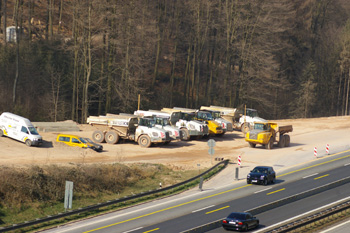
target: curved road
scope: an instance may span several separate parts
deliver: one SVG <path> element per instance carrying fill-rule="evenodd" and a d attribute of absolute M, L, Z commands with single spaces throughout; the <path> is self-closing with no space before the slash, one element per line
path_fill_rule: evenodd
<path fill-rule="evenodd" d="M 285 171 L 283 174 L 278 174 L 276 184 L 266 186 L 252 185 L 248 185 L 243 181 L 232 183 L 232 177 L 228 177 L 227 180 L 222 179 L 223 184 L 227 183 L 228 185 L 219 189 L 206 190 L 202 192 L 194 190 L 176 196 L 154 201 L 144 204 L 94 218 L 82 221 L 46 231 L 48 232 L 138 232 L 180 232 L 226 217 L 230 211 L 244 211 L 317 187 L 350 176 L 350 154 L 348 150 L 307 164 L 301 165 Z M 309 198 L 265 212 L 257 216 L 261 222 L 260 228 L 268 226 L 305 212 L 323 205 L 350 195 L 350 184 L 346 184 L 340 187 L 326 191 Z M 223 232 L 221 228 L 211 232 Z"/>

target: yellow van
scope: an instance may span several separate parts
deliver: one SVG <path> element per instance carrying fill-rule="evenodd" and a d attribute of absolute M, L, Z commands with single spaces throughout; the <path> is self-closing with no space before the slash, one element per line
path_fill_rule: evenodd
<path fill-rule="evenodd" d="M 96 151 L 100 152 L 103 150 L 103 146 L 99 144 L 95 143 L 90 139 L 74 135 L 64 134 L 59 134 L 57 137 L 56 141 L 58 142 L 62 142 L 70 146 L 74 146 L 84 148 L 90 148 Z"/>

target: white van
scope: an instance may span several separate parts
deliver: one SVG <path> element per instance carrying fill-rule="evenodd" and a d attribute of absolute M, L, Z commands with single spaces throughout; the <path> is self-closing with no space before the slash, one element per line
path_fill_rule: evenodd
<path fill-rule="evenodd" d="M 34 126 L 32 124 L 28 119 L 8 112 L 5 112 L 0 115 L 0 137 L 4 135 L 11 138 L 24 142 L 27 146 L 41 146 L 42 144 L 42 138 L 38 133 Z"/>

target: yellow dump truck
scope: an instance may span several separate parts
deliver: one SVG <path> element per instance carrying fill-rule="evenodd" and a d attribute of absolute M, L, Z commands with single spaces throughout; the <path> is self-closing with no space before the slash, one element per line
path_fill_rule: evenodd
<path fill-rule="evenodd" d="M 282 126 L 278 126 L 278 124 L 277 123 L 267 122 L 255 122 L 254 127 L 254 129 L 250 131 L 246 134 L 245 140 L 248 142 L 250 147 L 255 148 L 257 144 L 261 144 L 261 145 L 265 146 L 266 149 L 272 149 L 274 145 L 275 141 L 277 143 L 279 147 L 288 147 L 290 144 L 290 137 L 287 133 L 294 131 L 292 125 Z"/>

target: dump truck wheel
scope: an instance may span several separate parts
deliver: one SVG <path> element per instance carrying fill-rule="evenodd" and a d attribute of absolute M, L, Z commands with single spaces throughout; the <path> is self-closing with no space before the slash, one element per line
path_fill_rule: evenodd
<path fill-rule="evenodd" d="M 241 131 L 245 134 L 250 130 L 250 126 L 249 123 L 243 123 L 241 129 Z"/>
<path fill-rule="evenodd" d="M 284 142 L 286 142 L 286 138 L 285 135 L 282 135 L 280 138 L 278 145 L 281 149 L 282 148 L 284 147 L 286 143 Z"/>
<path fill-rule="evenodd" d="M 92 138 L 95 142 L 100 143 L 105 142 L 105 140 L 104 133 L 102 131 L 98 130 L 96 131 L 94 131 L 92 135 Z"/>
<path fill-rule="evenodd" d="M 265 148 L 268 149 L 272 149 L 273 147 L 273 139 L 270 139 L 268 143 L 266 145 L 265 143 Z"/>
<path fill-rule="evenodd" d="M 119 140 L 119 136 L 116 132 L 112 131 L 108 131 L 105 136 L 105 141 L 109 144 L 114 144 L 118 142 Z"/>
<path fill-rule="evenodd" d="M 190 136 L 188 130 L 184 128 L 180 129 L 180 131 L 182 140 L 188 141 L 190 138 Z"/>
<path fill-rule="evenodd" d="M 249 142 L 249 147 L 254 148 L 256 147 L 256 144 Z"/>
<path fill-rule="evenodd" d="M 146 147 L 147 148 L 151 146 L 151 141 L 148 135 L 141 135 L 138 140 L 138 144 L 142 147 Z"/>
<path fill-rule="evenodd" d="M 0 137 L 2 137 L 4 135 L 3 130 L 0 129 Z"/>
<path fill-rule="evenodd" d="M 26 145 L 30 147 L 32 144 L 31 140 L 27 139 L 25 142 Z"/>
<path fill-rule="evenodd" d="M 290 136 L 288 135 L 284 135 L 285 139 L 285 146 L 288 147 L 290 146 Z"/>

